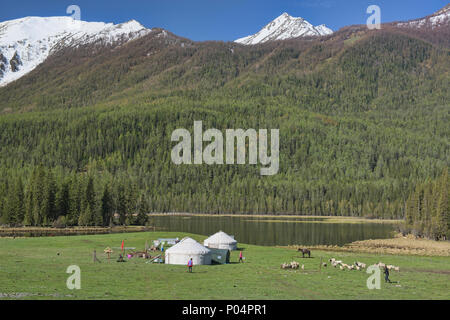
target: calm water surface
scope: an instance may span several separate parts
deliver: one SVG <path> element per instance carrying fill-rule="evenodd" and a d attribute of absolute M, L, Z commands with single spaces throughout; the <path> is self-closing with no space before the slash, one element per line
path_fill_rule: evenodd
<path fill-rule="evenodd" d="M 224 216 L 202 216 L 162 215 L 160 216 L 150 216 L 150 222 L 159 230 L 186 232 L 209 236 L 221 230 L 235 237 L 241 243 L 270 246 L 277 245 L 293 245 L 297 244 L 310 245 L 341 245 L 359 240 L 388 238 L 392 236 L 395 225 L 386 223 L 326 223 L 326 218 L 307 218 L 291 217 L 287 218 L 271 217 L 258 218 L 250 216 L 246 217 Z"/>

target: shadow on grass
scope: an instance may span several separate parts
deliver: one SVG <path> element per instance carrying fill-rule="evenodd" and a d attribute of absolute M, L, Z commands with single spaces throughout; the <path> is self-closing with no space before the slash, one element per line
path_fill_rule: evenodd
<path fill-rule="evenodd" d="M 244 263 L 241 262 L 241 263 L 233 261 L 234 262 L 222 263 L 224 264 L 220 263 L 212 262 L 210 266 L 219 266 L 223 265 L 238 264 L 246 264 Z M 246 263 L 248 263 L 247 261 Z"/>
<path fill-rule="evenodd" d="M 297 256 L 293 256 L 293 258 L 306 259 L 314 259 L 315 257 L 314 256 L 308 257 Z"/>

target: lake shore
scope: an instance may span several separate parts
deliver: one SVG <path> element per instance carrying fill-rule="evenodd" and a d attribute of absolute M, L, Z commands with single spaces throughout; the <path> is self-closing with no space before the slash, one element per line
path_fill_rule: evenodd
<path fill-rule="evenodd" d="M 87 235 L 119 233 L 140 232 L 155 231 L 154 226 L 125 226 L 103 227 L 66 227 L 62 228 L 50 227 L 35 227 L 25 226 L 23 227 L 0 227 L 0 238 L 9 238 L 32 237 L 37 237 L 46 236 L 50 237 L 55 236 L 64 236 Z"/>
<path fill-rule="evenodd" d="M 260 218 L 264 218 L 271 219 L 267 222 L 280 222 L 282 221 L 275 218 L 290 219 L 324 219 L 321 221 L 309 221 L 309 223 L 392 223 L 401 223 L 404 221 L 400 219 L 372 219 L 361 217 L 335 216 L 328 216 L 306 215 L 287 215 L 285 214 L 281 215 L 269 214 L 265 215 L 261 214 L 215 214 L 193 213 L 186 213 L 173 212 L 169 213 L 151 213 L 147 215 L 151 216 L 197 216 L 220 217 L 237 217 Z M 308 223 L 308 221 L 291 221 L 294 222 L 301 222 Z"/>
<path fill-rule="evenodd" d="M 450 241 L 436 241 L 428 239 L 417 238 L 412 235 L 403 236 L 402 234 L 397 233 L 394 238 L 386 239 L 374 239 L 357 241 L 341 246 L 330 246 L 324 245 L 308 246 L 308 248 L 313 249 L 330 251 L 363 253 L 384 254 L 406 255 L 425 256 L 435 256 L 450 257 Z M 295 248 L 301 246 L 294 246 L 286 246 L 286 248 Z"/>

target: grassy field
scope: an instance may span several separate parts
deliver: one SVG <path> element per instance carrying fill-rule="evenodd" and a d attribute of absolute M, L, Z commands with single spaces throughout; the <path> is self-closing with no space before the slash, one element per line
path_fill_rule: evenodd
<path fill-rule="evenodd" d="M 232 263 L 227 265 L 195 266 L 192 274 L 187 273 L 185 266 L 157 264 L 146 264 L 143 258 L 134 258 L 125 263 L 116 263 L 117 253 L 108 261 L 103 253 L 105 247 L 119 247 L 123 239 L 126 246 L 143 250 L 146 240 L 150 241 L 159 237 L 182 237 L 188 235 L 199 241 L 204 240 L 204 236 L 170 232 L 141 232 L 135 233 L 30 238 L 0 238 L 0 299 L 192 299 L 224 299 L 228 300 L 243 299 L 450 299 L 450 257 L 434 257 L 364 253 L 321 251 L 312 250 L 312 258 L 302 259 L 294 249 L 267 247 L 241 244 L 246 263 L 238 264 L 238 251 L 231 254 Z M 357 260 L 369 265 L 380 261 L 401 267 L 401 272 L 391 272 L 391 280 L 395 282 L 387 285 L 382 278 L 381 290 L 370 290 L 365 286 L 368 275 L 363 271 L 343 271 L 330 267 L 319 269 L 321 258 L 325 261 L 332 257 L 338 258 L 349 264 Z M 78 265 L 81 269 L 81 290 L 70 290 L 65 286 L 68 275 L 65 271 L 69 265 Z M 294 260 L 305 266 L 304 270 L 284 270 L 279 267 L 281 263 Z M 93 263 L 92 254 L 95 248 L 102 263 Z"/>

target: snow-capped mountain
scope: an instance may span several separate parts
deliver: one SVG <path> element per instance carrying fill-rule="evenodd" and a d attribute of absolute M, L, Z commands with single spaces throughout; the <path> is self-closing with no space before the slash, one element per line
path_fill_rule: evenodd
<path fill-rule="evenodd" d="M 46 59 L 50 54 L 62 48 L 84 44 L 96 43 L 107 44 L 115 43 L 120 44 L 145 35 L 151 31 L 134 20 L 124 23 L 115 25 L 111 23 L 95 22 L 87 22 L 74 19 L 70 17 L 27 17 L 0 23 L 0 86 L 4 86 L 30 72 Z"/>
<path fill-rule="evenodd" d="M 431 15 L 424 18 L 417 19 L 405 22 L 395 23 L 395 25 L 399 27 L 422 28 L 429 28 L 434 29 L 441 26 L 450 24 L 450 3 L 443 8 Z"/>
<path fill-rule="evenodd" d="M 328 35 L 333 33 L 333 31 L 324 25 L 314 26 L 303 18 L 299 17 L 291 17 L 288 13 L 284 13 L 268 24 L 257 33 L 246 37 L 235 40 L 235 42 L 247 45 L 252 45 L 273 40 L 281 40 L 299 37 Z"/>

